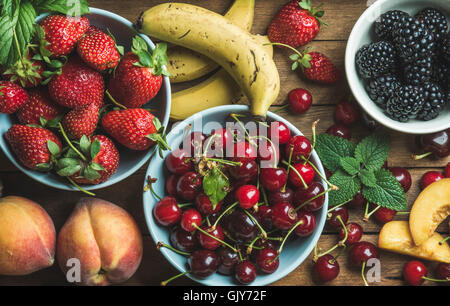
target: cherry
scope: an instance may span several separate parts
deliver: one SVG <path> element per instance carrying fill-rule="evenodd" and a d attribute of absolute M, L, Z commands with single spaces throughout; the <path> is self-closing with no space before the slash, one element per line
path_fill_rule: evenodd
<path fill-rule="evenodd" d="M 352 135 L 351 131 L 347 126 L 340 124 L 334 124 L 326 130 L 326 133 L 334 136 L 343 138 L 349 140 L 350 140 Z"/>
<path fill-rule="evenodd" d="M 189 201 L 193 201 L 199 192 L 199 190 L 202 186 L 202 179 L 200 175 L 195 172 L 190 171 L 181 176 L 178 181 L 176 190 L 177 195 L 184 200 Z"/>
<path fill-rule="evenodd" d="M 428 171 L 422 176 L 421 181 L 421 188 L 424 189 L 431 184 L 440 180 L 444 178 L 444 175 L 437 171 Z"/>
<path fill-rule="evenodd" d="M 277 165 L 278 165 L 280 158 L 280 152 L 279 147 L 272 143 L 263 140 L 258 142 L 257 155 L 257 160 L 260 161 L 263 166 L 261 167 L 273 167 Z"/>
<path fill-rule="evenodd" d="M 182 143 L 183 149 L 187 151 L 190 155 L 192 157 L 196 157 L 200 156 L 203 150 L 203 146 L 206 139 L 207 138 L 205 134 L 199 131 L 194 131 L 188 136 L 184 139 Z"/>
<path fill-rule="evenodd" d="M 186 173 L 190 170 L 192 166 L 191 162 L 189 158 L 190 156 L 189 152 L 186 151 L 181 149 L 176 149 L 169 154 L 165 160 L 165 163 L 169 171 L 174 174 L 181 175 Z"/>
<path fill-rule="evenodd" d="M 196 196 L 195 201 L 196 208 L 197 208 L 199 212 L 205 215 L 211 215 L 218 212 L 220 209 L 222 205 L 222 201 L 218 202 L 216 206 L 214 208 L 210 199 L 205 193 L 201 192 Z"/>
<path fill-rule="evenodd" d="M 242 141 L 233 144 L 233 151 L 232 153 L 227 151 L 227 157 L 242 157 L 246 158 L 255 159 L 257 155 L 255 149 L 252 145 L 247 142 Z M 230 153 L 234 155 L 230 156 Z"/>
<path fill-rule="evenodd" d="M 286 145 L 285 150 L 285 156 L 288 157 L 290 156 L 290 152 L 292 149 L 292 161 L 297 162 L 302 161 L 302 157 L 309 158 L 312 149 L 310 141 L 305 137 L 301 135 L 296 135 L 291 138 Z"/>
<path fill-rule="evenodd" d="M 415 260 L 409 262 L 404 266 L 403 271 L 403 276 L 406 282 L 411 285 L 413 286 L 417 286 L 422 285 L 425 280 L 424 278 L 427 275 L 428 271 L 426 267 L 422 262 Z"/>
<path fill-rule="evenodd" d="M 240 162 L 240 166 L 232 166 L 229 168 L 229 172 L 232 177 L 236 179 L 250 179 L 254 178 L 257 174 L 258 172 L 258 168 L 257 164 L 253 159 L 240 157 L 236 157 L 231 160 L 234 162 Z"/>
<path fill-rule="evenodd" d="M 341 223 L 337 217 L 340 216 L 341 219 L 344 224 L 346 224 L 348 220 L 348 216 L 349 217 L 347 208 L 343 206 L 340 206 L 328 212 L 327 217 L 327 222 L 332 226 L 339 229 L 343 227 Z"/>
<path fill-rule="evenodd" d="M 214 136 L 214 138 L 211 143 L 212 143 L 212 148 L 214 148 L 214 150 L 218 150 L 223 149 L 227 147 L 231 144 L 233 140 L 233 136 L 229 130 L 225 128 L 220 128 L 222 129 L 217 129 L 212 131 L 211 136 Z M 205 143 L 207 143 L 207 140 L 205 140 Z"/>
<path fill-rule="evenodd" d="M 220 225 L 216 225 L 214 229 L 212 226 L 202 226 L 201 228 L 204 232 L 200 231 L 197 231 L 196 233 L 199 244 L 205 249 L 207 249 L 213 251 L 217 249 L 218 247 L 222 245 L 223 244 L 219 241 L 217 239 L 224 241 L 224 233 L 222 228 Z M 216 238 L 218 239 L 213 238 L 203 233 L 206 232 Z"/>
<path fill-rule="evenodd" d="M 275 227 L 281 230 L 287 230 L 291 228 L 295 223 L 297 219 L 297 214 L 291 204 L 286 202 L 280 202 L 275 204 L 272 208 L 272 222 Z"/>
<path fill-rule="evenodd" d="M 238 253 L 234 252 L 234 251 L 227 247 L 219 247 L 216 251 L 220 259 L 220 264 L 218 268 L 218 272 L 224 275 L 232 275 L 234 272 L 236 264 L 239 262 L 239 258 Z"/>
<path fill-rule="evenodd" d="M 278 121 L 276 121 L 271 123 L 270 128 L 268 135 L 268 137 L 272 142 L 277 143 L 280 145 L 285 144 L 289 141 L 291 137 L 291 133 L 287 125 L 282 122 Z"/>
<path fill-rule="evenodd" d="M 292 203 L 294 192 L 288 187 L 287 186 L 284 190 L 280 190 L 272 192 L 269 194 L 268 199 L 269 203 L 272 205 L 279 202 L 287 202 Z"/>
<path fill-rule="evenodd" d="M 437 158 L 444 158 L 450 154 L 450 129 L 448 129 L 443 131 L 431 134 L 417 136 L 416 141 L 418 147 L 427 153 L 418 156 L 414 156 L 415 159 L 420 159 L 425 157 L 429 155 L 433 155 Z"/>
<path fill-rule="evenodd" d="M 450 163 L 448 163 L 445 168 L 444 173 L 446 178 L 450 178 Z"/>
<path fill-rule="evenodd" d="M 336 105 L 335 116 L 335 121 L 338 123 L 346 125 L 350 125 L 354 123 L 358 120 L 360 115 L 359 111 L 355 105 L 355 104 L 344 101 L 342 101 Z"/>
<path fill-rule="evenodd" d="M 296 207 L 298 207 L 308 201 L 310 201 L 301 208 L 307 211 L 316 211 L 322 208 L 325 200 L 325 196 L 324 194 L 320 196 L 325 190 L 322 184 L 318 182 L 312 182 L 307 189 L 301 187 L 297 189 L 294 195 L 293 202 Z M 318 196 L 316 199 L 310 200 L 317 196 Z"/>
<path fill-rule="evenodd" d="M 364 126 L 368 128 L 368 129 L 372 131 L 376 129 L 379 125 L 376 121 L 369 116 L 366 112 L 363 112 L 361 118 L 362 116 L 362 119 Z"/>
<path fill-rule="evenodd" d="M 256 264 L 259 269 L 260 270 L 265 273 L 270 274 L 274 272 L 278 269 L 279 265 L 279 259 L 277 255 L 277 253 L 274 249 L 265 247 L 261 250 L 258 251 L 256 258 Z"/>
<path fill-rule="evenodd" d="M 199 277 L 205 277 L 209 276 L 214 273 L 218 269 L 220 262 L 218 255 L 214 252 L 209 250 L 201 249 L 203 250 L 197 250 L 192 253 L 189 258 L 189 263 L 191 270 L 193 274 Z"/>
<path fill-rule="evenodd" d="M 197 246 L 197 242 L 196 238 L 194 234 L 183 230 L 183 229 L 178 226 L 174 226 L 176 227 L 173 227 L 170 233 L 170 241 L 173 247 L 180 250 L 184 252 L 190 252 L 194 251 Z"/>
<path fill-rule="evenodd" d="M 448 263 L 439 263 L 437 267 L 436 268 L 436 274 L 438 278 L 438 279 L 445 280 L 449 280 L 444 284 L 450 285 L 450 264 Z"/>
<path fill-rule="evenodd" d="M 202 218 L 200 214 L 197 210 L 191 208 L 185 211 L 184 211 L 181 217 L 181 221 L 180 224 L 182 229 L 189 232 L 193 232 L 201 225 L 202 219 Z"/>
<path fill-rule="evenodd" d="M 299 114 L 305 113 L 311 106 L 312 104 L 312 97 L 311 93 L 307 90 L 302 88 L 298 88 L 290 91 L 288 95 L 288 100 L 291 110 L 296 113 Z"/>
<path fill-rule="evenodd" d="M 408 192 L 412 184 L 412 179 L 410 174 L 408 170 L 402 167 L 390 167 L 389 170 L 401 185 L 405 193 Z"/>
<path fill-rule="evenodd" d="M 309 185 L 313 180 L 316 174 L 314 169 L 310 164 L 299 163 L 292 165 L 294 167 L 296 171 L 295 171 L 292 168 L 288 176 L 289 181 L 293 186 L 298 187 L 302 187 L 303 189 L 304 185 L 303 182 L 307 185 Z M 304 179 L 302 180 L 299 176 L 296 172 L 297 171 L 301 176 Z"/>
<path fill-rule="evenodd" d="M 302 237 L 306 237 L 311 235 L 314 231 L 316 227 L 316 220 L 315 215 L 310 212 L 308 212 L 301 210 L 297 213 L 297 221 L 299 224 L 294 230 L 296 235 Z"/>
<path fill-rule="evenodd" d="M 176 174 L 171 174 L 166 181 L 165 185 L 167 193 L 171 196 L 172 196 L 176 197 L 177 195 L 176 187 L 179 179 L 179 176 L 175 175 Z"/>
<path fill-rule="evenodd" d="M 363 229 L 359 224 L 351 222 L 346 224 L 347 234 L 347 239 L 345 242 L 346 245 L 353 245 L 361 240 L 363 233 Z M 345 232 L 344 228 L 340 227 L 342 228 L 339 231 L 339 238 L 341 241 L 346 238 L 345 237 Z"/>
<path fill-rule="evenodd" d="M 253 263 L 247 260 L 243 260 L 245 261 L 240 262 L 236 265 L 235 272 L 235 277 L 237 281 L 244 285 L 252 283 L 255 279 L 257 275 L 256 267 L 255 267 Z"/>
<path fill-rule="evenodd" d="M 177 201 L 174 197 L 170 196 L 166 196 L 158 202 L 155 206 L 153 210 L 153 214 L 156 220 L 160 225 L 165 226 L 170 226 L 175 224 L 179 222 L 182 216 L 182 212 L 177 203 Z"/>
<path fill-rule="evenodd" d="M 253 215 L 261 226 L 262 226 L 264 230 L 269 231 L 273 229 L 272 219 L 271 214 L 272 216 L 272 208 L 269 206 L 262 205 L 264 206 L 259 206 L 257 211 Z"/>
<path fill-rule="evenodd" d="M 235 195 L 236 199 L 239 203 L 240 207 L 244 208 L 242 209 L 247 209 L 251 208 L 257 204 L 259 200 L 259 191 L 257 187 L 253 185 L 244 185 L 240 187 L 236 191 Z"/>
<path fill-rule="evenodd" d="M 262 168 L 260 174 L 260 181 L 263 187 L 269 192 L 282 190 L 281 189 L 286 183 L 288 178 L 286 170 L 283 168 Z"/>
<path fill-rule="evenodd" d="M 374 213 L 374 218 L 379 222 L 383 224 L 387 223 L 393 220 L 394 216 L 396 215 L 397 211 L 383 207 L 379 207 Z"/>
<path fill-rule="evenodd" d="M 237 209 L 231 215 L 226 218 L 226 227 L 227 231 L 233 236 L 233 238 L 239 241 L 246 242 L 250 241 L 254 239 L 258 231 L 257 225 L 254 222 L 243 210 Z"/>
<path fill-rule="evenodd" d="M 332 255 L 328 254 L 327 254 L 318 258 L 318 259 L 314 264 L 314 270 L 317 277 L 321 282 L 328 282 L 334 279 L 338 276 L 340 271 L 340 267 L 338 262 Z"/>
<path fill-rule="evenodd" d="M 359 208 L 366 204 L 367 201 L 362 194 L 362 191 L 360 190 L 347 205 L 348 206 L 352 208 Z"/>
<path fill-rule="evenodd" d="M 377 247 L 373 244 L 369 242 L 364 241 L 360 241 L 360 242 L 355 243 L 350 250 L 349 257 L 352 264 L 356 266 L 360 267 L 371 258 L 378 258 L 379 256 L 379 252 Z"/>

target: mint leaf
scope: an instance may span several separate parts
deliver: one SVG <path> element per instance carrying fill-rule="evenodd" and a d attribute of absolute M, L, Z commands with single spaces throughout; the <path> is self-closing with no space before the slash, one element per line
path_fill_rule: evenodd
<path fill-rule="evenodd" d="M 353 155 L 355 149 L 355 145 L 351 142 L 342 138 L 334 136 L 327 134 L 321 134 L 317 136 L 315 149 L 324 165 L 329 171 L 334 172 L 341 168 L 341 158 Z"/>
<path fill-rule="evenodd" d="M 400 184 L 391 173 L 390 171 L 383 169 L 378 169 L 374 174 L 376 178 L 376 185 L 373 187 L 365 186 L 363 189 L 363 195 L 369 202 L 391 209 L 398 211 L 405 210 L 407 209 L 407 200 L 404 192 Z"/>
<path fill-rule="evenodd" d="M 344 170 L 349 174 L 352 175 L 356 175 L 358 172 L 359 174 L 360 168 L 361 166 L 359 161 L 352 157 L 348 157 L 350 156 L 341 158 L 341 165 Z"/>
<path fill-rule="evenodd" d="M 373 170 L 377 170 L 381 168 L 387 159 L 389 152 L 390 146 L 390 142 L 388 134 L 382 134 L 376 133 L 367 137 L 360 142 L 357 146 L 355 150 L 355 155 L 356 159 L 363 163 L 366 169 Z"/>
<path fill-rule="evenodd" d="M 86 0 L 70 1 L 72 0 L 35 0 L 33 2 L 36 9 L 39 14 L 47 12 L 59 13 L 72 16 L 80 16 L 89 13 L 89 6 Z"/>
<path fill-rule="evenodd" d="M 364 169 L 360 171 L 359 177 L 363 185 L 370 187 L 375 187 L 376 185 L 376 179 L 373 169 L 372 171 L 370 170 Z"/>
<path fill-rule="evenodd" d="M 361 188 L 361 184 L 359 178 L 355 176 L 351 176 L 346 173 L 342 170 L 339 170 L 330 178 L 329 182 L 337 186 L 338 186 L 339 190 L 333 190 L 329 192 L 329 206 L 335 206 L 347 202 L 353 198 L 358 192 Z"/>
<path fill-rule="evenodd" d="M 224 199 L 228 192 L 229 184 L 228 178 L 217 168 L 213 168 L 204 176 L 203 181 L 203 188 L 205 193 L 209 198 L 212 204 L 214 209 L 219 202 Z"/>

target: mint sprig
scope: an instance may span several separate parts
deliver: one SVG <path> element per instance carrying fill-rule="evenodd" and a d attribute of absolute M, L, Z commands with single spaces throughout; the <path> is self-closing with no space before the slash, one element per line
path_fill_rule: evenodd
<path fill-rule="evenodd" d="M 316 141 L 316 150 L 321 158 L 322 162 L 327 169 L 334 173 L 341 168 L 341 158 L 353 155 L 355 150 L 355 145 L 351 142 L 342 138 L 335 137 L 331 135 L 327 134 L 322 134 L 317 136 Z"/>

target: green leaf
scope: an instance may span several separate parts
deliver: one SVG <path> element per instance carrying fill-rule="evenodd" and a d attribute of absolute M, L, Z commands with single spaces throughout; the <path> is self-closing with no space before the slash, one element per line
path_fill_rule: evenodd
<path fill-rule="evenodd" d="M 52 155 L 58 155 L 60 152 L 61 151 L 59 146 L 54 142 L 50 140 L 48 140 L 47 143 L 47 147 Z"/>
<path fill-rule="evenodd" d="M 330 183 L 336 185 L 340 190 L 333 190 L 329 192 L 329 205 L 334 206 L 345 203 L 351 200 L 358 192 L 361 188 L 361 184 L 359 178 L 355 176 L 351 176 L 346 173 L 342 170 L 338 170 L 330 179 Z"/>
<path fill-rule="evenodd" d="M 44 172 L 50 171 L 52 168 L 52 164 L 46 163 L 41 163 L 36 165 L 36 169 L 39 171 Z"/>
<path fill-rule="evenodd" d="M 74 175 L 76 173 L 81 170 L 82 166 L 78 164 L 76 165 L 71 165 L 61 169 L 57 171 L 57 174 L 65 177 Z"/>
<path fill-rule="evenodd" d="M 105 171 L 105 168 L 99 164 L 97 163 L 91 163 L 90 167 L 94 170 L 101 171 Z"/>
<path fill-rule="evenodd" d="M 84 178 L 89 179 L 87 180 L 93 181 L 101 177 L 101 175 L 95 170 L 90 167 L 88 167 L 84 170 L 83 174 Z"/>
<path fill-rule="evenodd" d="M 352 157 L 348 156 L 341 158 L 341 165 L 344 170 L 349 174 L 352 175 L 356 175 L 358 172 L 359 174 L 360 168 L 361 166 L 359 161 Z"/>
<path fill-rule="evenodd" d="M 65 157 L 70 158 L 78 159 L 80 157 L 77 152 L 76 152 L 71 148 L 70 147 L 64 155 Z"/>
<path fill-rule="evenodd" d="M 365 169 L 361 170 L 359 177 L 363 185 L 370 187 L 375 187 L 376 185 L 376 178 L 373 170 L 370 170 Z"/>
<path fill-rule="evenodd" d="M 296 61 L 292 63 L 291 70 L 296 70 L 298 68 L 299 64 L 299 63 L 300 62 Z"/>
<path fill-rule="evenodd" d="M 100 151 L 101 149 L 101 144 L 99 140 L 97 139 L 95 139 L 93 143 L 91 145 L 90 151 L 91 159 L 94 159 Z"/>
<path fill-rule="evenodd" d="M 329 171 L 334 172 L 341 168 L 341 158 L 351 156 L 354 154 L 355 146 L 353 143 L 345 139 L 327 134 L 321 134 L 317 136 L 315 149 L 320 157 L 322 162 Z"/>
<path fill-rule="evenodd" d="M 19 55 L 15 46 L 14 45 L 14 34 L 15 28 L 17 24 L 19 15 L 19 9 L 17 4 L 14 9 L 11 6 L 11 14 L 5 14 L 0 17 L 0 65 L 8 67 L 12 66 L 19 58 Z M 14 1 L 15 4 L 18 1 Z"/>
<path fill-rule="evenodd" d="M 369 202 L 391 209 L 398 211 L 407 210 L 407 201 L 406 196 L 400 184 L 392 174 L 390 171 L 384 169 L 380 169 L 374 172 L 376 179 L 376 185 L 373 187 L 365 186 L 363 189 L 363 195 Z"/>
<path fill-rule="evenodd" d="M 89 13 L 89 6 L 86 0 L 70 1 L 72 0 L 35 0 L 34 5 L 39 14 L 47 12 L 52 12 L 59 13 L 72 16 L 78 16 L 83 15 Z"/>
<path fill-rule="evenodd" d="M 89 139 L 86 135 L 83 135 L 80 140 L 80 148 L 83 153 L 87 155 L 90 154 L 91 141 Z"/>
<path fill-rule="evenodd" d="M 65 157 L 66 158 L 61 158 L 57 163 L 58 169 L 62 169 L 70 166 L 74 166 L 79 164 L 79 162 L 78 160 L 73 158 L 69 158 Z"/>
<path fill-rule="evenodd" d="M 209 197 L 214 209 L 220 201 L 224 199 L 228 192 L 229 185 L 229 181 L 227 177 L 217 168 L 212 168 L 214 169 L 209 170 L 207 174 L 203 177 L 203 187 L 205 194 Z"/>
<path fill-rule="evenodd" d="M 389 152 L 390 146 L 390 142 L 388 134 L 382 134 L 376 133 L 367 137 L 360 142 L 357 146 L 355 150 L 355 156 L 360 162 L 364 164 L 365 168 L 371 170 L 377 170 L 381 168 L 387 159 Z"/>
<path fill-rule="evenodd" d="M 300 57 L 299 54 L 293 53 L 295 54 L 292 54 L 288 57 L 293 61 L 297 61 L 299 58 Z"/>

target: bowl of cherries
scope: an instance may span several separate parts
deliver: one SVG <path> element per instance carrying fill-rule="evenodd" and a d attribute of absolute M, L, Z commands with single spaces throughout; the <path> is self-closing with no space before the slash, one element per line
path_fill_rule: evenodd
<path fill-rule="evenodd" d="M 244 105 L 228 105 L 208 109 L 196 114 L 175 126 L 167 136 L 167 143 L 173 149 L 154 156 L 147 171 L 143 198 L 146 221 L 150 232 L 157 246 L 169 262 L 181 273 L 161 283 L 166 284 L 179 276 L 186 275 L 197 282 L 207 285 L 267 285 L 284 277 L 302 263 L 312 251 L 322 232 L 326 219 L 328 197 L 327 192 L 332 189 L 327 180 L 320 160 L 314 149 L 314 135 L 310 141 L 294 126 L 278 115 L 268 112 L 266 122 L 253 121 L 247 115 L 250 109 Z M 313 136 L 316 127 L 313 123 Z"/>

